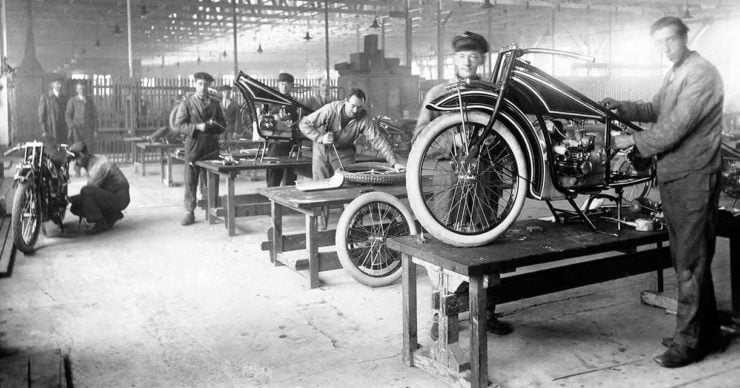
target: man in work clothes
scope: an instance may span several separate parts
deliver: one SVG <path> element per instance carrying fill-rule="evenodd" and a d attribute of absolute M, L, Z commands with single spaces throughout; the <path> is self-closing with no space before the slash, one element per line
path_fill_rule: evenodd
<path fill-rule="evenodd" d="M 376 124 L 363 108 L 367 98 L 361 89 L 351 89 L 346 100 L 329 103 L 301 120 L 299 127 L 304 136 L 313 141 L 312 156 L 312 174 L 314 180 L 329 178 L 342 166 L 346 166 L 355 162 L 355 156 L 356 152 L 354 143 L 361 135 L 365 136 L 375 150 L 379 152 L 388 162 L 392 166 L 399 171 L 405 169 L 405 165 L 400 162 L 391 145 L 380 131 Z M 319 220 L 320 229 L 326 229 L 328 215 L 326 212 Z"/>
<path fill-rule="evenodd" d="M 38 110 L 38 117 L 41 128 L 41 137 L 45 144 L 54 147 L 61 143 L 66 143 L 68 139 L 67 125 L 65 119 L 65 112 L 67 104 L 67 97 L 61 93 L 62 79 L 56 78 L 49 83 L 50 88 L 49 92 L 42 95 L 40 99 Z"/>
<path fill-rule="evenodd" d="M 285 185 L 295 185 L 297 175 L 292 169 L 286 168 L 271 168 L 266 170 L 266 181 L 267 187 L 279 186 L 284 182 Z M 293 106 L 286 106 L 276 105 L 271 107 L 270 114 L 274 116 L 277 121 L 285 121 L 290 120 L 291 123 L 296 123 L 299 119 L 297 107 Z M 272 157 L 285 157 L 289 156 L 291 150 L 292 144 L 288 142 L 272 142 L 265 155 Z M 288 73 L 280 73 L 278 77 L 278 91 L 283 95 L 291 96 L 294 85 L 294 77 Z"/>
<path fill-rule="evenodd" d="M 321 78 L 317 91 L 317 94 L 312 96 L 307 102 L 307 106 L 313 111 L 317 110 L 328 103 L 333 101 L 329 94 L 329 83 L 328 79 L 324 77 L 325 78 Z"/>
<path fill-rule="evenodd" d="M 184 202 L 186 213 L 181 223 L 184 227 L 195 223 L 194 212 L 196 206 L 197 188 L 201 186 L 201 193 L 205 193 L 206 171 L 194 164 L 198 161 L 218 158 L 219 146 L 218 136 L 224 132 L 226 127 L 225 118 L 218 99 L 211 97 L 208 91 L 211 84 L 214 80 L 212 76 L 204 72 L 199 72 L 194 75 L 195 83 L 195 93 L 183 99 L 180 104 L 177 111 L 174 124 L 177 131 L 186 137 L 185 144 L 185 189 Z"/>
<path fill-rule="evenodd" d="M 711 268 L 715 247 L 715 227 L 720 189 L 721 156 L 720 152 L 724 93 L 723 82 L 716 68 L 699 54 L 687 48 L 688 27 L 676 17 L 663 17 L 654 23 L 650 30 L 654 42 L 673 65 L 665 77 L 661 88 L 651 101 L 647 103 L 619 101 L 609 98 L 602 102 L 608 109 L 615 109 L 622 118 L 635 121 L 656 123 L 649 129 L 635 134 L 615 137 L 614 143 L 617 148 L 626 148 L 634 145 L 643 157 L 658 156 L 658 182 L 669 232 L 671 256 L 677 273 L 678 301 L 675 332 L 672 338 L 663 339 L 663 344 L 669 348 L 654 360 L 661 366 L 671 368 L 684 366 L 700 360 L 707 354 L 717 349 L 722 339 L 718 320 Z"/>
<path fill-rule="evenodd" d="M 86 145 L 81 142 L 75 142 L 69 150 L 75 154 L 75 161 L 78 166 L 87 170 L 88 174 L 87 184 L 82 188 L 79 195 L 70 198 L 71 207 L 70 211 L 76 215 L 86 218 L 87 222 L 95 225 L 89 230 L 87 234 L 98 234 L 111 228 L 115 222 L 123 218 L 122 210 L 126 208 L 130 202 L 129 187 L 129 182 L 115 163 L 111 162 L 103 155 L 94 155 L 89 152 Z"/>
<path fill-rule="evenodd" d="M 426 106 L 440 97 L 448 93 L 447 87 L 451 84 L 461 81 L 470 80 L 479 80 L 478 68 L 484 64 L 486 56 L 489 50 L 489 45 L 485 38 L 478 34 L 467 31 L 462 34 L 455 36 L 452 41 L 456 78 L 433 87 L 426 94 L 421 108 L 412 140 L 412 144 L 426 127 L 442 113 L 430 110 Z M 494 298 L 489 296 L 487 310 L 487 329 L 497 335 L 505 335 L 512 332 L 512 326 L 496 318 Z M 464 294 L 468 292 L 468 283 L 458 279 L 448 283 L 448 288 L 458 294 Z M 428 268 L 429 276 L 434 284 L 438 283 L 439 272 Z M 437 335 L 437 316 L 435 313 L 431 334 L 434 339 Z M 449 198 L 449 206 L 453 207 L 462 202 L 460 198 Z M 489 200 L 495 201 L 497 199 L 489 198 Z M 491 208 L 497 208 L 493 204 Z"/>
<path fill-rule="evenodd" d="M 97 136 L 97 114 L 95 105 L 92 97 L 87 96 L 87 87 L 85 83 L 81 82 L 76 84 L 76 96 L 69 99 L 66 106 L 65 117 L 69 134 L 69 142 L 82 142 L 86 144 L 87 148 L 90 152 L 94 152 L 94 140 Z"/>

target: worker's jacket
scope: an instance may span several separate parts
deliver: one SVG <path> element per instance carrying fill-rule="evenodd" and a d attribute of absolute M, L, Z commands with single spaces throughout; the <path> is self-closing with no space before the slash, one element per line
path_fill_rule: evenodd
<path fill-rule="evenodd" d="M 82 99 L 79 95 L 69 99 L 67 103 L 65 114 L 66 121 L 69 132 L 69 139 L 74 142 L 83 141 L 90 147 L 92 147 L 93 135 L 97 127 L 97 112 L 92 97 L 88 96 Z"/>
<path fill-rule="evenodd" d="M 344 101 L 337 101 L 325 105 L 318 110 L 303 118 L 299 125 L 300 131 L 309 139 L 316 142 L 326 133 L 334 133 L 334 143 L 337 148 L 351 148 L 360 135 L 364 135 L 370 143 L 372 147 L 386 159 L 390 165 L 395 165 L 398 160 L 392 147 L 375 123 L 364 111 L 356 118 L 349 119 L 344 126 L 342 121 Z"/>
<path fill-rule="evenodd" d="M 219 101 L 207 96 L 203 99 L 194 94 L 183 99 L 178 108 L 174 122 L 174 126 L 179 133 L 186 136 L 185 147 L 185 157 L 188 162 L 194 162 L 199 160 L 218 159 L 219 143 L 218 136 L 225 131 L 226 124 L 223 112 Z M 206 131 L 200 131 L 196 130 L 196 124 L 205 123 L 212 119 L 218 124 L 207 126 Z"/>
<path fill-rule="evenodd" d="M 646 157 L 658 155 L 658 180 L 664 183 L 682 178 L 693 172 L 710 174 L 721 170 L 721 139 L 724 91 L 722 79 L 716 68 L 696 52 L 691 52 L 682 62 L 675 64 L 665 77 L 661 88 L 650 103 L 626 102 L 619 112 L 623 118 L 634 121 L 656 123 L 650 128 L 634 135 L 636 146 L 640 153 Z"/>
<path fill-rule="evenodd" d="M 62 94 L 54 95 L 52 91 L 41 96 L 37 113 L 39 122 L 41 126 L 41 132 L 44 137 L 52 138 L 59 142 L 67 142 L 68 136 L 67 127 L 65 119 L 65 112 L 67 101 L 66 96 Z"/>
<path fill-rule="evenodd" d="M 127 179 L 115 163 L 109 161 L 105 155 L 91 155 L 86 168 L 89 176 L 87 184 L 98 187 L 109 192 L 116 193 L 124 190 L 128 191 L 129 187 L 129 183 Z"/>
<path fill-rule="evenodd" d="M 426 106 L 449 92 L 447 88 L 462 79 L 457 79 L 455 80 L 439 84 L 431 88 L 425 95 L 417 121 L 414 133 L 412 137 L 412 145 L 426 126 L 443 113 L 438 111 L 433 111 L 427 108 Z M 471 77 L 471 80 L 478 80 L 479 76 Z"/>

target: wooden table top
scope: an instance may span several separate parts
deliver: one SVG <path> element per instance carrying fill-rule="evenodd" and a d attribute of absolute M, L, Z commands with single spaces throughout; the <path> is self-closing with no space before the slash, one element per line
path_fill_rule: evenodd
<path fill-rule="evenodd" d="M 292 186 L 270 187 L 258 188 L 256 192 L 271 200 L 284 206 L 294 209 L 308 210 L 327 206 L 345 204 L 353 200 L 364 193 L 374 191 L 385 192 L 400 198 L 405 198 L 407 194 L 405 185 L 379 185 L 375 186 L 355 185 L 346 185 L 337 189 L 313 191 L 301 191 Z"/>
<path fill-rule="evenodd" d="M 628 227 L 623 228 L 619 237 L 603 233 L 595 233 L 582 223 L 560 224 L 538 220 L 523 220 L 515 222 L 506 234 L 485 247 L 459 248 L 440 242 L 425 234 L 425 241 L 421 242 L 418 236 L 394 237 L 386 241 L 388 248 L 407 254 L 445 269 L 466 276 L 482 275 L 497 272 L 509 272 L 521 267 L 611 251 L 628 249 L 641 245 L 668 241 L 667 231 L 649 232 L 638 232 Z M 617 233 L 616 223 L 602 221 L 594 221 L 601 232 Z M 533 226 L 540 227 L 543 231 L 529 232 L 527 228 Z"/>
<path fill-rule="evenodd" d="M 221 160 L 207 160 L 195 162 L 197 165 L 209 171 L 217 173 L 229 173 L 250 170 L 272 168 L 285 168 L 311 166 L 313 161 L 308 157 L 295 158 L 289 157 L 265 157 L 263 161 L 251 159 L 243 159 L 234 157 L 238 162 L 231 165 L 227 165 Z M 357 162 L 375 162 L 382 161 L 382 159 L 358 155 Z"/>

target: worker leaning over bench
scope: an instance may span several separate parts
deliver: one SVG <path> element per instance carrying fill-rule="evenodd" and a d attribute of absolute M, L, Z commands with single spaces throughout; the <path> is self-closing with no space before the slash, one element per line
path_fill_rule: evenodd
<path fill-rule="evenodd" d="M 391 145 L 380 131 L 375 122 L 364 109 L 367 95 L 360 89 L 350 89 L 345 100 L 332 102 L 325 105 L 301 120 L 299 127 L 304 136 L 313 141 L 312 156 L 312 174 L 314 180 L 329 178 L 338 168 L 354 163 L 356 151 L 354 143 L 361 135 L 365 136 L 373 148 L 377 151 L 397 170 L 405 169 L 405 165 L 400 162 Z M 319 228 L 325 229 L 328 222 L 328 211 L 319 219 Z"/>
<path fill-rule="evenodd" d="M 212 76 L 204 72 L 199 72 L 194 75 L 195 81 L 195 93 L 183 99 L 178 108 L 175 118 L 175 127 L 178 132 L 186 136 L 185 147 L 185 190 L 184 201 L 186 213 L 181 222 L 183 226 L 191 225 L 195 222 L 194 213 L 196 203 L 197 187 L 201 186 L 201 194 L 205 193 L 206 171 L 194 164 L 198 161 L 218 158 L 219 146 L 219 135 L 225 131 L 226 125 L 224 116 L 219 100 L 208 95 L 209 87 L 214 80 Z"/>
<path fill-rule="evenodd" d="M 428 124 L 442 113 L 427 109 L 426 106 L 438 98 L 448 93 L 447 89 L 450 84 L 461 81 L 479 79 L 478 68 L 485 63 L 485 57 L 490 48 L 485 38 L 478 34 L 466 31 L 462 34 L 455 36 L 452 41 L 456 78 L 433 87 L 426 93 L 417 122 L 413 137 L 412 142 L 417 138 Z M 487 329 L 497 335 L 505 335 L 511 333 L 513 329 L 508 323 L 498 320 L 495 316 L 495 305 L 493 297 L 489 297 L 487 309 Z M 457 284 L 448 283 L 450 290 L 454 290 L 455 294 L 468 294 L 468 283 L 458 279 Z M 438 316 L 434 315 L 431 336 L 436 339 L 438 324 Z M 429 275 L 433 283 L 437 282 L 438 274 L 436 270 L 429 269 Z"/>
<path fill-rule="evenodd" d="M 650 30 L 655 44 L 673 64 L 665 77 L 661 88 L 651 101 L 647 103 L 619 101 L 609 98 L 601 102 L 609 109 L 615 109 L 623 119 L 655 123 L 650 129 L 634 134 L 615 137 L 614 143 L 617 148 L 623 149 L 634 145 L 643 157 L 658 156 L 657 175 L 665 219 L 668 225 L 671 255 L 677 275 L 678 289 L 678 303 L 675 332 L 672 338 L 663 339 L 663 343 L 669 349 L 654 360 L 662 366 L 672 368 L 687 365 L 700 360 L 706 355 L 721 348 L 723 340 L 718 319 L 711 268 L 715 247 L 717 213 L 720 187 L 722 117 L 723 113 L 723 82 L 716 68 L 699 54 L 687 48 L 688 27 L 676 17 L 663 17 L 654 23 Z"/>

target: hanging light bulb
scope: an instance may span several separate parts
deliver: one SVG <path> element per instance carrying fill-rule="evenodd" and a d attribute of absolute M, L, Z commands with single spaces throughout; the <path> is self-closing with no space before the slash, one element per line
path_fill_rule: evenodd
<path fill-rule="evenodd" d="M 228 55 L 226 50 L 224 50 L 224 53 L 223 51 L 222 55 L 225 59 L 227 56 Z"/>
<path fill-rule="evenodd" d="M 114 34 L 121 34 L 122 32 L 120 25 L 117 22 L 114 26 L 113 31 Z"/>
<path fill-rule="evenodd" d="M 196 61 L 199 65 L 202 61 L 202 60 L 200 56 L 198 56 Z"/>
<path fill-rule="evenodd" d="M 149 12 L 145 4 L 142 2 L 140 6 L 140 16 L 141 18 L 145 18 L 148 16 Z"/>
<path fill-rule="evenodd" d="M 375 17 L 370 27 L 372 29 L 379 29 L 380 27 L 377 17 Z"/>
<path fill-rule="evenodd" d="M 313 39 L 311 36 L 309 31 L 307 31 L 306 34 L 303 39 L 308 42 L 309 41 Z"/>
<path fill-rule="evenodd" d="M 492 5 L 490 1 L 491 0 L 484 0 L 483 5 L 482 3 L 482 8 L 485 9 L 489 9 L 494 7 L 493 3 Z"/>
<path fill-rule="evenodd" d="M 690 12 L 689 8 L 689 4 L 687 0 L 685 7 L 684 5 L 684 11 L 682 17 L 684 19 L 689 19 L 693 18 L 693 17 Z"/>
<path fill-rule="evenodd" d="M 262 49 L 261 42 L 258 46 L 257 53 L 262 54 L 264 50 Z"/>

